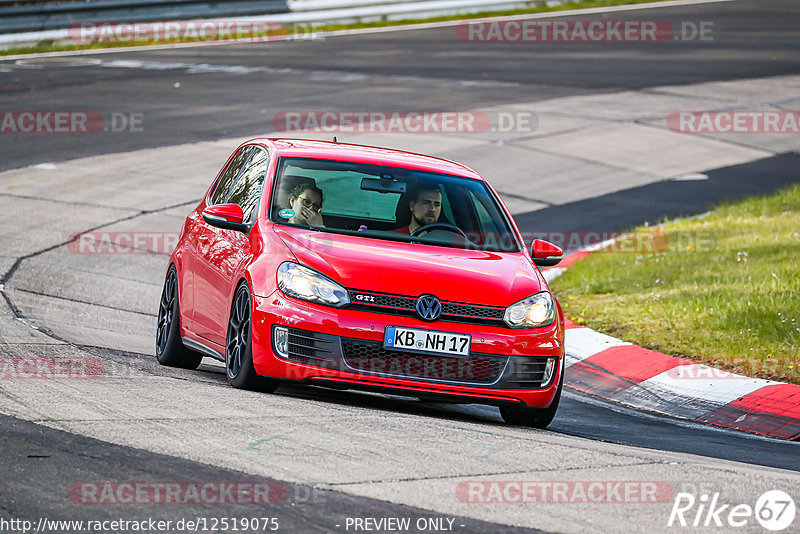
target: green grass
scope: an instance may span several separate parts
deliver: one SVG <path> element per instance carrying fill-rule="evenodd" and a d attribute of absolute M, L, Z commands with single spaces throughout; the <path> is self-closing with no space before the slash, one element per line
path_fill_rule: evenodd
<path fill-rule="evenodd" d="M 408 25 L 413 24 L 488 17 L 492 17 L 571 10 L 598 7 L 659 2 L 664 0 L 581 0 L 565 4 L 552 6 L 541 5 L 523 9 L 512 10 L 489 11 L 472 14 L 455 15 L 426 18 L 419 18 L 399 20 L 385 20 L 369 22 L 361 22 L 349 24 L 334 24 L 312 25 L 313 32 L 322 32 L 353 29 Z M 168 44 L 189 41 L 150 40 L 148 41 L 109 42 L 98 42 L 83 44 L 66 44 L 62 42 L 44 41 L 32 46 L 4 49 L 0 51 L 0 56 L 65 51 L 99 49 Z M 308 25 L 295 27 L 288 25 L 280 34 L 284 35 L 303 34 L 309 31 Z"/>
<path fill-rule="evenodd" d="M 651 349 L 747 375 L 800 384 L 800 211 L 800 185 L 796 185 L 775 194 L 722 205 L 706 217 L 692 220 L 666 221 L 661 229 L 644 227 L 636 229 L 636 235 L 657 235 L 656 246 L 643 246 L 645 252 L 619 252 L 619 248 L 593 254 L 578 262 L 553 283 L 553 288 L 569 317 L 592 328 Z"/>

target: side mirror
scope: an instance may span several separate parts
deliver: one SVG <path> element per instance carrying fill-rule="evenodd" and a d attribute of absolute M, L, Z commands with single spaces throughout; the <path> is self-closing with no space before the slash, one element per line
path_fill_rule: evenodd
<path fill-rule="evenodd" d="M 561 262 L 563 258 L 563 250 L 559 247 L 547 241 L 536 239 L 532 242 L 531 253 L 533 260 L 536 265 L 541 267 L 550 266 L 554 266 Z"/>
<path fill-rule="evenodd" d="M 244 232 L 248 232 L 250 228 L 249 225 L 243 223 L 243 212 L 240 206 L 236 204 L 219 204 L 206 207 L 202 213 L 203 218 L 206 223 L 212 226 L 220 228 Z"/>

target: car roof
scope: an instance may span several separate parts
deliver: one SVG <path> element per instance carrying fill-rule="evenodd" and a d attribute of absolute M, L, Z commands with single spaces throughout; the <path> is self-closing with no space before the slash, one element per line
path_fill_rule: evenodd
<path fill-rule="evenodd" d="M 369 146 L 327 141 L 283 138 L 255 138 L 243 144 L 261 144 L 282 157 L 298 157 L 352 161 L 361 163 L 383 165 L 449 174 L 480 180 L 485 180 L 476 171 L 462 164 L 440 158 L 398 150 Z"/>

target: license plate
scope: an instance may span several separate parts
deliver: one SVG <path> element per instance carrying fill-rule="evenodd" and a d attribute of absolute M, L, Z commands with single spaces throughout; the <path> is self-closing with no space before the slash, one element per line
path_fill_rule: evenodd
<path fill-rule="evenodd" d="M 384 347 L 390 349 L 396 349 L 433 354 L 466 356 L 470 354 L 471 336 L 462 334 L 392 326 L 388 326 L 385 331 Z"/>

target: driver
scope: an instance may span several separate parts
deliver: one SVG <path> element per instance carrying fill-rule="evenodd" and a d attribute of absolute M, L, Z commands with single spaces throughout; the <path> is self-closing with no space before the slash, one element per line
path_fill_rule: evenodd
<path fill-rule="evenodd" d="M 321 214 L 323 198 L 323 191 L 312 184 L 300 184 L 289 194 L 289 203 L 294 214 L 287 221 L 293 224 L 316 227 L 325 227 Z"/>
<path fill-rule="evenodd" d="M 428 225 L 437 222 L 441 214 L 442 202 L 442 193 L 438 186 L 432 185 L 424 185 L 417 189 L 409 198 L 409 207 L 411 214 L 411 220 L 408 226 L 394 230 L 395 232 L 409 235 L 422 226 Z"/>

